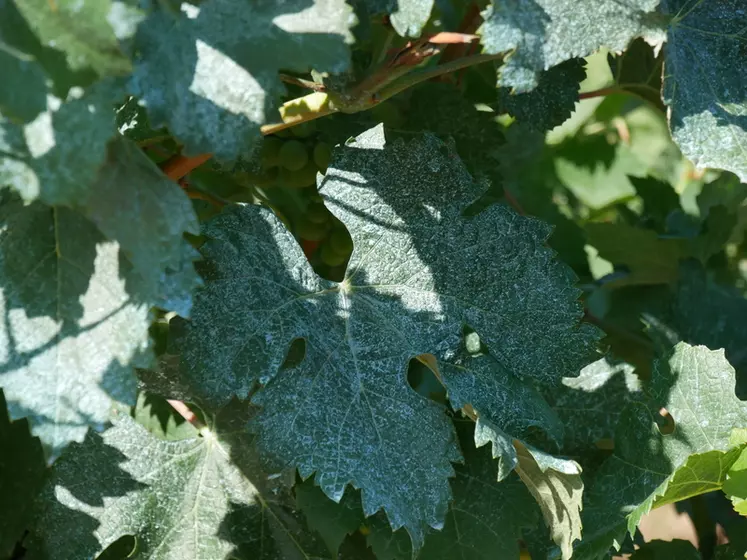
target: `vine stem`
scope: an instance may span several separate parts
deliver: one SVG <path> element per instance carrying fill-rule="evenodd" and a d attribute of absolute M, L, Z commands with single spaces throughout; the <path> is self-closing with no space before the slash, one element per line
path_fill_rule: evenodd
<path fill-rule="evenodd" d="M 175 411 L 179 414 L 188 422 L 193 425 L 196 429 L 201 430 L 206 429 L 205 425 L 184 402 L 173 399 L 167 399 L 167 401 Z"/>
<path fill-rule="evenodd" d="M 177 181 L 210 159 L 211 159 L 213 154 L 208 153 L 190 157 L 179 154 L 173 156 L 160 164 L 159 166 L 166 176 L 173 180 Z"/>
<path fill-rule="evenodd" d="M 607 96 L 615 93 L 619 93 L 622 91 L 616 86 L 611 86 L 609 87 L 603 88 L 587 92 L 581 93 L 578 95 L 580 100 Z"/>
<path fill-rule="evenodd" d="M 361 110 L 368 109 L 415 85 L 474 65 L 493 60 L 501 60 L 504 54 L 478 54 L 455 59 L 439 65 L 418 71 L 408 72 L 389 82 L 385 80 L 383 87 L 369 92 L 367 87 L 359 88 L 359 93 L 366 98 L 355 100 L 355 106 L 361 105 Z M 270 135 L 291 127 L 341 111 L 326 92 L 316 91 L 307 95 L 284 103 L 280 108 L 281 122 L 261 126 L 262 135 Z M 206 153 L 193 156 L 175 155 L 159 165 L 168 177 L 177 181 L 210 159 L 214 154 Z M 373 76 L 371 81 L 377 82 Z"/>

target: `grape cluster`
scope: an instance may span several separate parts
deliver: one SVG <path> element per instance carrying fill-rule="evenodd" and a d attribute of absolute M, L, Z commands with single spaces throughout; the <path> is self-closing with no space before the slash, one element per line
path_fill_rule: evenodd
<path fill-rule="evenodd" d="M 260 149 L 261 171 L 260 175 L 264 180 L 260 186 L 265 193 L 270 204 L 300 242 L 312 264 L 321 274 L 335 280 L 340 279 L 344 272 L 344 266 L 352 253 L 353 245 L 351 237 L 343 225 L 326 207 L 316 189 L 316 173 L 325 173 L 331 160 L 332 150 L 329 144 L 319 139 L 313 122 L 308 122 L 264 139 Z"/>

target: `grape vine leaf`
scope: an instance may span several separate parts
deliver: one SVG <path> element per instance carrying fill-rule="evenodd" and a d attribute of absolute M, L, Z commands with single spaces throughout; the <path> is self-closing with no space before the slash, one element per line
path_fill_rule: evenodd
<path fill-rule="evenodd" d="M 297 505 L 304 514 L 309 528 L 316 531 L 324 541 L 333 558 L 337 558 L 339 549 L 345 537 L 359 529 L 364 523 L 365 518 L 360 503 L 359 497 L 354 495 L 353 489 L 348 489 L 339 503 L 332 501 L 314 484 L 312 478 L 295 485 L 294 489 Z"/>
<path fill-rule="evenodd" d="M 0 205 L 0 284 L 2 321 L 0 325 L 0 380 L 13 418 L 28 417 L 33 431 L 55 456 L 70 440 L 81 441 L 89 425 L 98 426 L 108 419 L 112 402 L 118 401 L 134 404 L 136 383 L 131 367 L 150 365 L 148 331 L 151 294 L 142 289 L 141 282 L 114 242 L 106 241 L 93 224 L 77 212 L 61 207 L 51 208 L 35 202 L 27 206 L 6 194 Z"/>
<path fill-rule="evenodd" d="M 319 188 L 326 204 L 350 230 L 355 247 L 344 281 L 335 284 L 316 277 L 293 237 L 270 212 L 253 206 L 232 210 L 216 218 L 203 230 L 208 239 L 202 250 L 208 270 L 204 289 L 197 296 L 183 357 L 184 374 L 191 382 L 195 398 L 218 404 L 234 394 L 245 396 L 257 380 L 266 385 L 254 399 L 265 408 L 256 420 L 260 448 L 282 465 L 297 465 L 304 479 L 317 472 L 316 479 L 326 494 L 339 501 L 348 482 L 361 489 L 367 516 L 384 507 L 394 528 L 405 526 L 419 549 L 425 525 L 440 525 L 446 510 L 451 461 L 459 459 L 452 428 L 440 406 L 415 394 L 404 379 L 409 359 L 428 353 L 440 360 L 451 358 L 461 345 L 463 322 L 473 327 L 504 367 L 519 378 L 553 384 L 578 371 L 596 353 L 597 329 L 579 322 L 581 311 L 571 272 L 557 261 L 544 245 L 549 228 L 497 205 L 469 219 L 460 212 L 481 194 L 452 148 L 429 135 L 388 145 L 380 125 L 338 150 Z M 306 339 L 306 357 L 298 367 L 276 374 L 294 338 Z"/>
<path fill-rule="evenodd" d="M 665 108 L 661 98 L 663 63 L 663 57 L 661 53 L 655 52 L 652 46 L 642 39 L 638 38 L 631 42 L 623 53 L 616 56 L 611 53 L 608 54 L 608 61 L 617 86 L 621 89 L 632 93 L 644 99 L 664 112 Z"/>
<path fill-rule="evenodd" d="M 495 558 L 519 560 L 518 541 L 524 529 L 539 522 L 539 512 L 524 484 L 514 472 L 500 482 L 496 476 L 496 465 L 487 449 L 476 448 L 472 422 L 468 420 L 457 420 L 457 427 L 466 464 L 455 466 L 456 475 L 450 483 L 454 497 L 442 529 L 428 531 L 423 549 L 414 557 L 418 560 L 448 560 L 453 558 L 472 557 L 486 560 Z M 316 515 L 313 525 L 320 528 L 334 526 L 340 531 L 335 541 L 338 545 L 345 533 L 363 526 L 368 543 L 380 560 L 413 560 L 411 544 L 402 530 L 393 532 L 381 514 L 365 519 L 357 495 L 348 491 L 340 504 L 335 504 L 317 488 L 307 482 L 295 488 L 302 488 L 305 504 L 304 511 L 309 519 Z"/>
<path fill-rule="evenodd" d="M 17 121 L 29 122 L 46 108 L 46 89 L 44 69 L 35 58 L 33 54 L 40 46 L 38 41 L 19 12 L 13 0 L 0 0 L 0 42 L 5 46 L 0 52 L 0 75 L 4 76 L 0 84 L 0 113 Z"/>
<path fill-rule="evenodd" d="M 478 449 L 470 442 L 471 430 L 461 430 L 465 464 L 456 467 L 456 475 L 451 484 L 454 498 L 442 530 L 429 532 L 418 560 L 444 560 L 466 557 L 488 560 L 494 558 L 519 559 L 519 541 L 522 530 L 538 522 L 539 512 L 523 482 L 514 474 L 499 482 L 495 473 L 495 463 L 487 449 Z"/>
<path fill-rule="evenodd" d="M 281 69 L 303 72 L 313 68 L 321 71 L 340 72 L 346 69 L 350 56 L 348 44 L 352 42 L 351 28 L 355 22 L 351 8 L 342 0 L 293 0 L 280 3 L 270 0 L 238 4 L 230 0 L 215 0 L 199 7 L 185 3 L 180 14 L 153 13 L 139 26 L 135 44 L 138 53 L 130 88 L 145 104 L 154 127 L 167 125 L 172 134 L 185 144 L 187 153 L 214 153 L 218 158 L 232 160 L 252 150 L 260 135 L 260 126 L 269 120 L 277 120 L 277 102 L 284 89 L 277 73 Z"/>
<path fill-rule="evenodd" d="M 590 223 L 585 226 L 590 244 L 598 250 L 600 256 L 616 265 L 625 265 L 628 270 L 626 275 L 609 283 L 610 286 L 617 286 L 668 283 L 677 281 L 679 269 L 679 259 L 687 252 L 681 240 L 669 238 L 661 238 L 654 231 L 623 224 L 601 223 Z"/>
<path fill-rule="evenodd" d="M 698 263 L 687 261 L 680 266 L 680 279 L 664 310 L 651 309 L 643 314 L 645 318 L 653 318 L 666 328 L 672 344 L 681 340 L 693 344 L 703 345 L 713 350 L 721 348 L 725 349 L 726 357 L 736 371 L 736 393 L 739 398 L 747 398 L 747 354 L 744 350 L 747 346 L 747 330 L 743 329 L 744 318 L 747 314 L 747 301 L 737 290 L 716 283 Z"/>
<path fill-rule="evenodd" d="M 108 146 L 106 160 L 91 188 L 85 207 L 85 214 L 108 239 L 115 240 L 141 277 L 148 292 L 158 294 L 156 305 L 188 318 L 191 306 L 191 293 L 201 282 L 191 263 L 200 256 L 183 238 L 184 232 L 199 234 L 199 224 L 190 200 L 177 184 L 165 176 L 153 162 L 132 142 L 119 136 Z"/>
<path fill-rule="evenodd" d="M 648 390 L 650 401 L 633 403 L 624 408 L 616 433 L 614 454 L 601 466 L 592 483 L 584 507 L 585 542 L 576 550 L 579 558 L 597 558 L 611 547 L 622 542 L 626 530 L 632 533 L 643 515 L 660 499 L 664 502 L 714 488 L 724 477 L 723 469 L 735 461 L 739 453 L 731 439 L 732 429 L 747 426 L 747 406 L 734 395 L 735 372 L 724 356 L 723 350 L 714 351 L 682 342 L 674 347 L 669 355 L 655 361 Z M 657 424 L 658 409 L 666 408 L 674 423 L 674 430 L 662 431 Z"/>
<path fill-rule="evenodd" d="M 579 98 L 579 85 L 586 75 L 583 60 L 574 58 L 566 61 L 540 74 L 538 78 L 537 86 L 529 92 L 514 94 L 509 87 L 498 88 L 499 101 L 498 106 L 501 112 L 507 112 L 531 129 L 543 132 L 563 123 L 572 113 Z"/>
<path fill-rule="evenodd" d="M 635 189 L 638 196 L 642 199 L 644 206 L 644 214 L 649 220 L 653 221 L 653 225 L 657 226 L 657 231 L 663 230 L 666 223 L 667 217 L 671 212 L 680 208 L 680 203 L 678 194 L 669 183 L 650 176 L 646 177 L 639 177 L 629 176 L 629 180 Z"/>
<path fill-rule="evenodd" d="M 2 390 L 0 388 L 0 446 L 3 450 L 0 456 L 0 494 L 4 498 L 0 502 L 0 558 L 10 558 L 16 543 L 34 517 L 33 504 L 44 482 L 46 468 L 43 450 L 39 439 L 30 435 L 28 422 L 24 419 L 11 422 L 7 412 L 6 403 Z"/>
<path fill-rule="evenodd" d="M 604 46 L 614 51 L 622 51 L 632 39 L 638 36 L 644 36 L 654 40 L 661 40 L 663 34 L 653 13 L 660 0 L 629 0 L 624 3 L 614 0 L 514 0 L 507 2 L 500 0 L 494 0 L 483 13 L 485 20 L 479 31 L 485 52 L 492 54 L 509 53 L 504 64 L 500 70 L 498 82 L 500 86 L 513 88 L 518 93 L 527 92 L 538 85 L 540 73 L 572 58 L 586 56 Z"/>
<path fill-rule="evenodd" d="M 391 13 L 390 18 L 392 26 L 398 34 L 404 37 L 419 37 L 423 28 L 428 21 L 434 4 L 434 0 L 397 0 L 397 9 Z"/>
<path fill-rule="evenodd" d="M 45 509 L 41 515 L 32 542 L 32 551 L 49 559 L 90 558 L 124 535 L 135 535 L 138 543 L 138 557 L 173 559 L 235 558 L 245 560 L 256 558 L 286 560 L 328 557 L 320 540 L 306 530 L 293 508 L 293 502 L 276 477 L 271 477 L 260 469 L 252 438 L 246 434 L 245 426 L 254 409 L 235 401 L 217 414 L 212 424 L 193 437 L 176 441 L 164 441 L 153 436 L 126 414 L 120 414 L 113 426 L 102 434 L 90 433 L 82 444 L 73 444 L 56 463 L 44 494 Z"/>
<path fill-rule="evenodd" d="M 91 88 L 84 96 L 63 103 L 55 97 L 48 97 L 47 110 L 38 115 L 34 121 L 24 125 L 14 123 L 0 115 L 0 186 L 10 186 L 27 201 L 38 199 L 50 205 L 64 205 L 72 207 L 85 202 L 90 192 L 91 186 L 106 158 L 108 141 L 116 134 L 114 113 L 111 109 L 111 98 L 117 94 L 117 85 L 113 83 L 103 83 L 98 87 Z"/>
<path fill-rule="evenodd" d="M 477 357 L 463 357 L 441 365 L 439 369 L 440 377 L 447 390 L 449 400 L 454 410 L 469 409 L 470 415 L 478 417 L 475 431 L 476 445 L 480 446 L 491 442 L 493 458 L 498 459 L 498 479 L 503 480 L 520 463 L 512 440 L 526 438 L 534 427 L 543 429 L 558 446 L 563 440 L 563 424 L 536 388 L 521 381 L 489 355 Z"/>
<path fill-rule="evenodd" d="M 505 144 L 495 149 L 503 188 L 525 212 L 552 224 L 554 228 L 548 242 L 551 247 L 557 251 L 562 260 L 570 265 L 580 275 L 588 274 L 588 259 L 584 249 L 586 238 L 584 231 L 564 214 L 553 201 L 557 197 L 569 196 L 566 189 L 557 175 L 553 150 L 545 144 L 545 135 L 515 122 L 505 133 Z"/>
<path fill-rule="evenodd" d="M 640 383 L 634 372 L 633 366 L 609 354 L 582 369 L 578 377 L 563 379 L 563 387 L 544 390 L 543 395 L 558 416 L 564 428 L 565 437 L 562 446 L 563 452 L 579 455 L 605 441 L 613 439 L 616 426 L 622 410 L 629 401 L 640 400 Z"/>
<path fill-rule="evenodd" d="M 91 69 L 101 76 L 130 74 L 132 63 L 120 46 L 120 40 L 124 40 L 132 36 L 142 15 L 131 3 L 108 0 L 57 0 L 53 3 L 43 0 L 25 0 L 15 4 L 41 42 L 63 52 L 72 70 Z"/>
<path fill-rule="evenodd" d="M 744 516 L 747 516 L 747 451 L 743 450 L 740 455 L 731 466 L 727 474 L 727 478 L 723 485 L 723 492 L 731 499 L 735 511 Z"/>
<path fill-rule="evenodd" d="M 132 409 L 132 418 L 157 438 L 167 440 L 181 440 L 197 436 L 197 429 L 178 414 L 170 404 L 163 397 L 142 391 L 138 395 L 136 404 Z"/>
<path fill-rule="evenodd" d="M 662 11 L 674 15 L 668 31 L 668 42 L 665 49 L 665 71 L 663 97 L 671 112 L 669 120 L 672 136 L 684 154 L 698 166 L 725 169 L 737 174 L 742 181 L 747 181 L 747 71 L 743 63 L 747 38 L 747 13 L 741 0 L 725 0 L 717 3 L 707 2 L 690 3 L 685 0 L 662 0 Z"/>

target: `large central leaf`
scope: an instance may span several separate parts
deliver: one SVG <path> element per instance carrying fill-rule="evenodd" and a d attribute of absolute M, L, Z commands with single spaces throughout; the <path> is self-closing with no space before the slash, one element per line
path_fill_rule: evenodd
<path fill-rule="evenodd" d="M 551 384 L 576 373 L 595 353 L 596 329 L 578 323 L 581 313 L 571 271 L 556 261 L 545 243 L 550 228 L 497 205 L 469 220 L 460 214 L 480 193 L 454 151 L 431 135 L 387 146 L 382 128 L 377 126 L 340 150 L 319 189 L 329 207 L 349 227 L 355 247 L 344 281 L 339 284 L 323 280 L 315 274 L 293 238 L 271 212 L 252 206 L 225 213 L 207 226 L 205 233 L 211 239 L 203 249 L 209 267 L 205 289 L 195 303 L 192 328 L 185 344 L 185 365 L 197 395 L 214 406 L 236 394 L 245 396 L 256 380 L 267 385 L 255 400 L 266 408 L 257 420 L 261 447 L 282 464 L 297 465 L 304 478 L 317 471 L 317 482 L 328 495 L 339 500 L 348 482 L 362 489 L 364 511 L 369 515 L 383 507 L 395 528 L 406 526 L 418 548 L 426 525 L 441 525 L 449 494 L 447 478 L 453 474 L 450 462 L 459 458 L 452 428 L 440 406 L 419 396 L 406 383 L 408 360 L 425 353 L 445 361 L 457 355 L 465 322 L 475 329 L 505 369 L 518 377 Z M 306 340 L 306 355 L 301 364 L 275 377 L 293 339 Z"/>

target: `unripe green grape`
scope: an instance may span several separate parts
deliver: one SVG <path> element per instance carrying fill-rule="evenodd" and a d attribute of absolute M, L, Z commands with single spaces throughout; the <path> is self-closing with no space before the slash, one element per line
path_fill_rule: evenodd
<path fill-rule="evenodd" d="M 318 241 L 324 239 L 327 234 L 328 228 L 327 224 L 321 224 L 315 223 L 305 218 L 300 218 L 296 224 L 295 230 L 297 237 L 311 241 Z"/>
<path fill-rule="evenodd" d="M 322 246 L 320 254 L 321 259 L 323 263 L 331 267 L 335 267 L 340 265 L 344 263 L 348 258 L 349 254 L 344 254 L 337 252 L 328 242 Z"/>
<path fill-rule="evenodd" d="M 332 152 L 331 148 L 326 142 L 320 142 L 315 145 L 313 153 L 313 159 L 316 164 L 322 172 L 326 172 L 327 169 L 331 160 Z"/>
<path fill-rule="evenodd" d="M 305 217 L 309 220 L 315 223 L 320 223 L 322 224 L 330 221 L 331 215 L 327 209 L 323 205 L 319 204 L 310 205 L 306 212 Z"/>
<path fill-rule="evenodd" d="M 318 171 L 316 167 L 312 161 L 308 161 L 306 165 L 301 169 L 294 171 L 290 171 L 281 167 L 278 179 L 278 184 L 283 187 L 297 189 L 305 188 L 314 185 L 316 181 L 316 175 Z"/>
<path fill-rule="evenodd" d="M 353 243 L 349 234 L 345 230 L 337 229 L 331 234 L 328 245 L 337 252 L 346 256 L 351 254 L 353 250 Z"/>
<path fill-rule="evenodd" d="M 309 162 L 309 155 L 305 145 L 301 142 L 297 140 L 289 140 L 283 144 L 279 151 L 278 158 L 279 164 L 286 169 L 292 171 L 296 171 L 301 169 Z"/>
<path fill-rule="evenodd" d="M 316 123 L 313 121 L 307 121 L 294 126 L 289 129 L 294 136 L 298 138 L 307 138 L 316 132 Z"/>
<path fill-rule="evenodd" d="M 264 138 L 260 152 L 261 163 L 263 168 L 269 168 L 279 166 L 279 151 L 285 143 L 279 138 L 270 136 L 265 138 Z"/>

